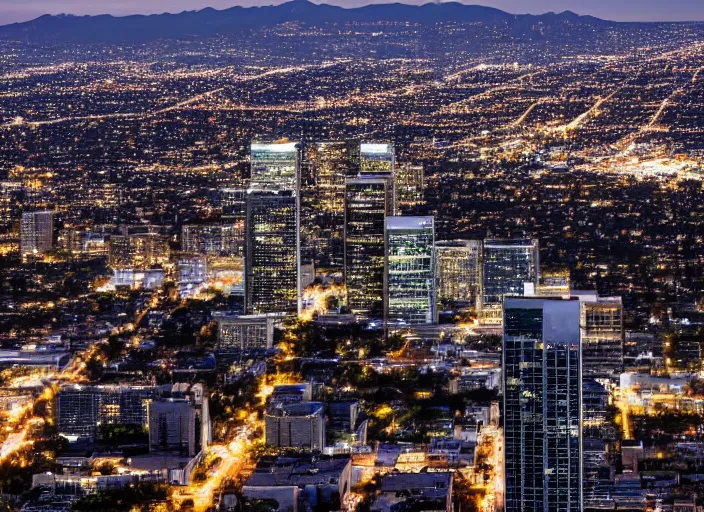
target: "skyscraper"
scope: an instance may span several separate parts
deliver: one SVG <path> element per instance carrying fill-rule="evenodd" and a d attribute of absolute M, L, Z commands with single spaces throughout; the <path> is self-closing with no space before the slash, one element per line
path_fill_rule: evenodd
<path fill-rule="evenodd" d="M 386 218 L 386 251 L 384 296 L 385 300 L 385 319 L 388 325 L 414 325 L 436 323 L 437 317 L 434 224 L 434 218 L 430 216 L 395 216 Z"/>
<path fill-rule="evenodd" d="M 585 378 L 608 379 L 612 382 L 618 382 L 620 375 L 623 371 L 623 345 L 624 339 L 623 316 L 623 306 L 621 297 L 600 297 L 594 292 L 585 294 L 578 292 L 574 292 L 582 301 L 581 323 L 582 329 L 582 360 L 583 374 Z"/>
<path fill-rule="evenodd" d="M 447 303 L 464 307 L 478 308 L 481 298 L 482 276 L 482 242 L 477 240 L 455 240 L 436 242 L 437 278 L 438 299 Z"/>
<path fill-rule="evenodd" d="M 246 229 L 247 244 L 245 262 L 246 273 L 245 277 L 246 307 L 247 311 L 255 314 L 273 312 L 295 313 L 299 310 L 300 288 L 299 284 L 298 231 L 297 198 L 294 193 L 282 193 L 277 194 L 261 193 L 252 193 L 248 198 L 247 206 Z"/>
<path fill-rule="evenodd" d="M 586 503 L 594 499 L 599 480 L 599 471 L 606 464 L 608 449 L 613 447 L 617 439 L 615 433 L 617 427 L 608 413 L 609 395 L 609 387 L 618 382 L 623 371 L 623 305 L 620 297 L 599 297 L 596 292 L 573 291 L 572 294 L 580 299 L 581 305 L 582 372 L 583 378 L 583 436 L 585 451 L 583 466 L 583 492 Z"/>
<path fill-rule="evenodd" d="M 360 146 L 360 153 L 359 157 L 360 161 L 359 172 L 360 176 L 371 175 L 389 175 L 393 176 L 395 172 L 395 152 L 393 144 L 389 143 L 362 143 Z"/>
<path fill-rule="evenodd" d="M 395 181 L 396 173 L 396 162 L 394 145 L 390 143 L 361 143 L 359 149 L 359 178 L 386 178 L 389 182 L 387 193 L 389 197 L 389 215 L 396 215 L 396 185 Z"/>
<path fill-rule="evenodd" d="M 22 256 L 30 256 L 43 253 L 53 248 L 53 226 L 54 215 L 52 211 L 35 211 L 22 213 L 20 233 L 21 237 L 20 242 Z"/>
<path fill-rule="evenodd" d="M 245 235 L 246 243 L 245 268 L 245 309 L 251 313 L 283 312 L 292 313 L 301 312 L 300 271 L 300 213 L 299 148 L 295 143 L 283 142 L 268 143 L 253 143 L 251 147 L 251 180 L 246 203 Z"/>
<path fill-rule="evenodd" d="M 397 209 L 399 211 L 404 208 L 411 208 L 423 203 L 424 195 L 424 170 L 422 165 L 415 165 L 408 163 L 397 165 L 394 174 Z"/>
<path fill-rule="evenodd" d="M 385 217 L 390 214 L 390 208 L 388 192 L 389 180 L 382 178 L 360 178 L 356 179 L 347 179 L 345 194 L 344 275 L 347 291 L 347 304 L 352 313 L 382 316 L 383 312 L 385 241 Z"/>
<path fill-rule="evenodd" d="M 283 140 L 269 143 L 253 142 L 251 146 L 251 157 L 250 190 L 277 192 L 282 191 L 299 190 L 299 144 Z"/>
<path fill-rule="evenodd" d="M 501 322 L 501 304 L 504 296 L 513 295 L 523 295 L 526 283 L 531 283 L 534 289 L 537 284 L 539 273 L 539 265 L 538 244 L 537 240 L 518 239 L 514 240 L 484 240 L 483 253 L 482 291 L 483 295 L 482 306 L 482 319 L 491 322 Z"/>
<path fill-rule="evenodd" d="M 504 300 L 503 308 L 504 320 L 503 360 L 504 380 L 504 440 L 505 512 L 579 512 L 582 508 L 582 435 L 581 429 L 582 401 L 580 362 L 580 300 L 540 297 L 518 298 L 509 297 Z"/>

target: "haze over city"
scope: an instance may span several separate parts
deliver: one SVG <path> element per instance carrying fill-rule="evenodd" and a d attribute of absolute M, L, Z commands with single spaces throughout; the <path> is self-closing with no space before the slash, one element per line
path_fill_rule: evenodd
<path fill-rule="evenodd" d="M 670 2 L 662 2 L 658 0 L 627 0 L 616 2 L 604 0 L 591 0 L 587 2 L 576 0 L 489 0 L 481 2 L 466 1 L 462 3 L 490 6 L 517 14 L 525 13 L 538 14 L 570 10 L 580 14 L 586 14 L 617 21 L 704 21 L 704 7 L 696 0 L 674 0 Z M 234 5 L 249 6 L 272 5 L 282 2 L 275 0 L 154 0 L 118 0 L 107 3 L 84 0 L 4 0 L 0 5 L 0 24 L 28 21 L 44 14 L 65 14 L 86 15 L 111 14 L 117 16 L 123 16 L 135 14 L 158 14 L 166 12 L 175 13 L 187 10 L 195 10 L 211 7 L 217 9 L 226 9 Z M 332 0 L 326 3 L 343 7 L 356 7 L 380 2 L 371 2 L 367 0 Z M 409 4 L 425 4 L 427 0 L 404 0 Z M 392 3 L 397 0 L 390 0 L 386 3 Z"/>
<path fill-rule="evenodd" d="M 0 16 L 23 22 L 0 26 L 0 512 L 704 512 L 704 22 L 704 9 L 691 2 L 497 1 L 487 6 L 454 3 L 330 5 L 298 0 L 257 8 L 193 2 L 16 0 L 0 4 Z M 165 11 L 175 14 L 121 16 Z"/>

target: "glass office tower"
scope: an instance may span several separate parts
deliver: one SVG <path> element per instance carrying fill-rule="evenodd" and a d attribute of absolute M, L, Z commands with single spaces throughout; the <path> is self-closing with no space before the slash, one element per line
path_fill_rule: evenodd
<path fill-rule="evenodd" d="M 316 266 L 338 271 L 342 270 L 344 255 L 344 218 L 345 184 L 346 177 L 353 172 L 355 153 L 355 144 L 347 141 L 308 143 L 304 149 L 301 183 L 302 253 L 304 261 L 314 260 Z"/>
<path fill-rule="evenodd" d="M 296 190 L 298 186 L 299 146 L 296 142 L 282 141 L 270 143 L 255 142 L 251 144 L 251 171 L 250 176 L 252 189 L 273 191 L 282 190 Z"/>
<path fill-rule="evenodd" d="M 389 180 L 382 178 L 347 179 L 345 193 L 344 276 L 347 289 L 347 307 L 354 313 L 380 317 L 383 316 L 385 240 L 385 217 L 390 214 L 388 191 Z"/>
<path fill-rule="evenodd" d="M 594 292 L 583 294 L 579 292 L 575 292 L 582 301 L 582 348 L 583 374 L 585 378 L 607 379 L 614 383 L 619 382 L 620 375 L 623 371 L 623 345 L 624 339 L 623 316 L 623 306 L 621 297 L 600 297 Z"/>
<path fill-rule="evenodd" d="M 389 143 L 361 143 L 359 149 L 359 178 L 384 178 L 389 180 L 389 186 L 387 191 L 389 207 L 389 215 L 396 215 L 396 170 L 395 149 L 393 144 Z"/>
<path fill-rule="evenodd" d="M 596 292 L 573 291 L 572 294 L 581 300 L 581 327 L 583 394 L 583 436 L 585 451 L 583 467 L 583 490 L 585 503 L 598 501 L 599 473 L 602 467 L 607 466 L 607 454 L 615 447 L 617 426 L 608 412 L 609 404 L 609 387 L 618 384 L 623 370 L 623 305 L 620 297 L 599 297 Z"/>
<path fill-rule="evenodd" d="M 247 193 L 245 227 L 246 248 L 245 265 L 245 307 L 247 312 L 255 314 L 273 312 L 297 313 L 301 311 L 300 268 L 300 212 L 299 149 L 297 144 L 286 142 L 253 143 L 251 147 L 251 181 Z"/>
<path fill-rule="evenodd" d="M 465 307 L 477 308 L 481 299 L 482 251 L 482 242 L 477 240 L 454 240 L 436 242 L 437 291 L 439 300 L 445 303 Z"/>
<path fill-rule="evenodd" d="M 436 323 L 437 317 L 434 224 L 434 218 L 430 216 L 395 216 L 386 218 L 386 233 L 385 300 L 385 320 L 389 326 L 428 324 Z"/>
<path fill-rule="evenodd" d="M 362 143 L 360 146 L 360 176 L 371 175 L 389 175 L 393 176 L 395 172 L 395 152 L 393 144 L 389 143 Z"/>
<path fill-rule="evenodd" d="M 424 172 L 424 166 L 405 163 L 397 166 L 394 173 L 396 197 L 396 205 L 398 210 L 412 208 L 424 203 L 424 191 L 425 187 Z"/>
<path fill-rule="evenodd" d="M 580 363 L 580 301 L 575 299 L 545 298 L 541 297 L 519 298 L 508 297 L 504 300 L 503 381 L 505 505 L 505 512 L 580 512 L 582 508 L 582 434 L 581 429 L 582 399 Z"/>
<path fill-rule="evenodd" d="M 517 239 L 515 240 L 485 240 L 483 250 L 484 259 L 482 277 L 482 291 L 483 295 L 482 304 L 482 318 L 486 321 L 501 322 L 501 304 L 504 296 L 513 295 L 523 295 L 526 283 L 531 283 L 534 290 L 537 285 L 539 274 L 539 267 L 538 244 L 537 240 Z"/>

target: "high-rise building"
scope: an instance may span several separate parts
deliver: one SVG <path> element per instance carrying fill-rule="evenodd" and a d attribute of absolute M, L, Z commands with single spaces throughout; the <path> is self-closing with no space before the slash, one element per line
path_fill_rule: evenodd
<path fill-rule="evenodd" d="M 434 224 L 434 218 L 430 216 L 394 216 L 386 218 L 386 243 L 385 282 L 385 319 L 388 325 L 415 325 L 436 323 L 437 317 Z"/>
<path fill-rule="evenodd" d="M 538 244 L 537 240 L 517 239 L 513 240 L 485 240 L 483 245 L 482 298 L 482 319 L 491 322 L 501 322 L 501 304 L 504 297 L 511 295 L 523 295 L 528 284 L 534 291 L 537 285 L 539 274 L 539 263 Z"/>
<path fill-rule="evenodd" d="M 422 165 L 415 165 L 407 163 L 396 166 L 394 177 L 396 196 L 396 205 L 398 210 L 406 208 L 411 208 L 423 204 L 425 184 L 424 183 L 424 170 Z"/>
<path fill-rule="evenodd" d="M 13 222 L 17 219 L 22 203 L 22 199 L 23 187 L 21 182 L 17 181 L 0 181 L 0 227 L 4 229 L 12 228 Z"/>
<path fill-rule="evenodd" d="M 482 242 L 477 240 L 436 241 L 437 281 L 438 297 L 439 301 L 464 307 L 478 308 L 481 298 L 482 276 Z"/>
<path fill-rule="evenodd" d="M 273 343 L 275 317 L 270 315 L 245 315 L 241 316 L 224 315 L 215 317 L 218 324 L 218 349 L 252 350 L 272 348 Z"/>
<path fill-rule="evenodd" d="M 237 220 L 243 219 L 246 205 L 246 186 L 242 178 L 234 179 L 234 183 L 228 183 L 219 188 L 216 203 L 221 210 L 224 218 Z"/>
<path fill-rule="evenodd" d="M 345 194 L 344 275 L 347 291 L 347 306 L 353 313 L 379 316 L 383 316 L 384 294 L 385 226 L 385 218 L 392 213 L 388 194 L 389 180 L 384 178 L 347 179 Z"/>
<path fill-rule="evenodd" d="M 20 248 L 23 256 L 28 256 L 41 254 L 52 249 L 53 245 L 54 213 L 51 211 L 35 211 L 33 212 L 26 212 L 22 214 L 20 230 L 21 231 Z"/>
<path fill-rule="evenodd" d="M 319 267 L 341 270 L 343 265 L 343 254 L 345 181 L 347 176 L 353 175 L 354 167 L 353 161 L 355 150 L 353 143 L 345 141 L 311 143 L 305 146 L 303 158 L 301 184 L 302 252 L 304 261 L 312 260 Z"/>
<path fill-rule="evenodd" d="M 533 297 L 518 298 L 507 297 L 503 305 L 503 319 L 504 438 L 505 512 L 578 512 L 582 510 L 582 384 L 580 364 L 580 302 L 576 299 Z"/>
<path fill-rule="evenodd" d="M 269 143 L 265 142 L 253 142 L 250 149 L 251 155 L 250 192 L 254 190 L 259 191 L 284 191 L 299 190 L 299 144 L 284 140 Z"/>
<path fill-rule="evenodd" d="M 140 268 L 146 268 L 150 266 L 159 264 L 162 265 L 168 264 L 170 260 L 170 254 L 168 237 L 160 233 L 142 233 L 138 234 L 129 235 L 132 260 L 133 266 Z"/>
<path fill-rule="evenodd" d="M 595 492 L 599 484 L 600 474 L 608 464 L 609 443 L 613 443 L 612 448 L 615 452 L 616 432 L 617 427 L 611 419 L 609 412 L 609 391 L 597 380 L 589 378 L 583 378 L 582 389 L 582 400 L 583 416 L 582 420 L 583 468 L 583 498 L 586 506 L 596 498 L 598 501 L 598 493 Z"/>
<path fill-rule="evenodd" d="M 116 268 L 130 267 L 132 263 L 132 259 L 130 247 L 130 238 L 126 235 L 111 235 L 108 244 L 108 263 L 111 267 Z"/>
<path fill-rule="evenodd" d="M 251 157 L 252 167 L 250 188 L 247 197 L 245 225 L 246 252 L 245 259 L 245 305 L 247 312 L 254 314 L 272 312 L 298 313 L 301 309 L 300 270 L 300 211 L 299 148 L 295 143 L 253 143 Z"/>
<path fill-rule="evenodd" d="M 396 203 L 396 185 L 395 181 L 396 165 L 395 149 L 393 144 L 389 143 L 361 143 L 359 149 L 359 178 L 378 178 L 382 177 L 387 179 L 389 183 L 387 190 L 389 205 L 389 215 L 395 215 L 397 206 Z"/>
<path fill-rule="evenodd" d="M 373 175 L 387 175 L 394 176 L 396 163 L 394 146 L 390 143 L 363 143 L 360 145 L 359 158 L 359 172 L 360 176 Z"/>
<path fill-rule="evenodd" d="M 274 312 L 297 313 L 300 308 L 300 282 L 299 277 L 300 263 L 298 255 L 298 200 L 294 193 L 282 193 L 277 194 L 253 193 L 249 196 L 247 205 L 246 230 L 247 245 L 245 260 L 245 295 L 247 312 L 255 314 Z"/>
<path fill-rule="evenodd" d="M 623 351 L 624 339 L 622 302 L 620 297 L 599 297 L 596 292 L 573 291 L 572 295 L 581 301 L 581 316 L 580 321 L 581 333 L 582 359 L 583 435 L 585 450 L 583 466 L 583 479 L 584 499 L 588 502 L 596 498 L 595 493 L 599 483 L 599 475 L 603 468 L 608 446 L 615 444 L 617 427 L 612 420 L 612 416 L 607 413 L 609 401 L 609 386 L 619 382 L 623 369 Z"/>
<path fill-rule="evenodd" d="M 621 297 L 600 297 L 594 292 L 573 292 L 582 302 L 581 324 L 582 328 L 582 362 L 583 374 L 585 378 L 608 379 L 612 382 L 618 382 L 620 375 L 623 371 L 623 347 L 624 343 L 623 306 Z"/>

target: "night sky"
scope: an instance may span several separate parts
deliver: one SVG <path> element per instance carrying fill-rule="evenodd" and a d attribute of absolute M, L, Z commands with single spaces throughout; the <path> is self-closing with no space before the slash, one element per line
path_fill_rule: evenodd
<path fill-rule="evenodd" d="M 509 0 L 478 0 L 465 2 L 492 6 L 514 13 L 540 13 L 551 11 L 571 10 L 580 14 L 589 14 L 610 20 L 639 21 L 684 21 L 691 20 L 704 21 L 704 0 Z M 32 19 L 43 14 L 69 13 L 74 14 L 100 14 L 107 13 L 119 15 L 146 13 L 179 12 L 185 10 L 192 10 L 210 6 L 220 9 L 229 7 L 235 4 L 244 5 L 264 5 L 282 2 L 278 0 L 112 0 L 108 2 L 92 0 L 0 0 L 0 24 Z M 329 0 L 328 3 L 349 7 L 370 3 L 370 0 Z M 428 0 L 400 0 L 409 3 L 427 3 Z"/>

